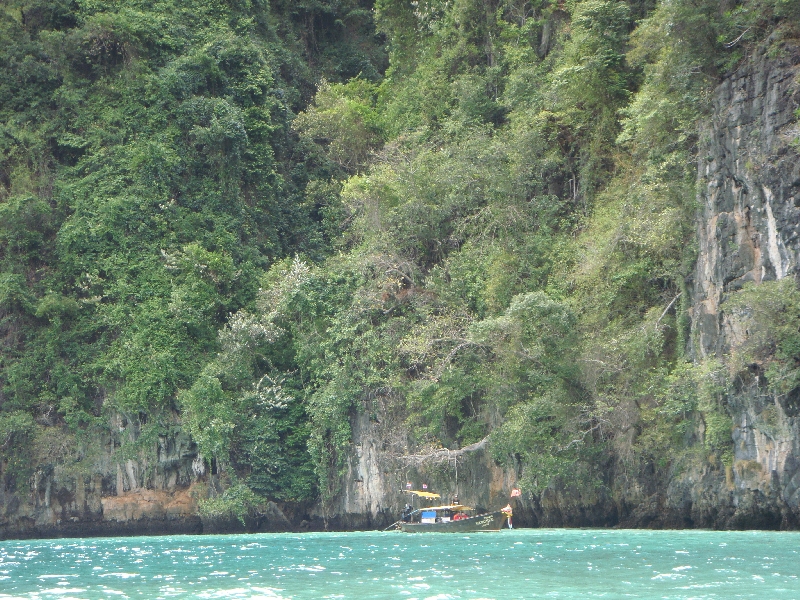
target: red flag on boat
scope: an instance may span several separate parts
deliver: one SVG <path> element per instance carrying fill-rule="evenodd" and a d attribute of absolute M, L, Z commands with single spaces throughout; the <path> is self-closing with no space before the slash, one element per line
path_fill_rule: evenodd
<path fill-rule="evenodd" d="M 511 491 L 511 493 L 510 497 L 517 497 L 521 496 L 521 490 L 517 488 L 513 488 Z"/>

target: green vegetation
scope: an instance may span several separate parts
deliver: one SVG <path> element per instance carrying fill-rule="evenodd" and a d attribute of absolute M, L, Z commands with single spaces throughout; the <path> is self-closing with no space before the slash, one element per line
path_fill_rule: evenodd
<path fill-rule="evenodd" d="M 129 432 L 142 433 L 152 454 L 159 435 L 169 435 L 180 389 L 222 394 L 206 366 L 223 347 L 218 334 L 232 313 L 255 302 L 262 273 L 279 258 L 298 251 L 318 260 L 331 250 L 325 227 L 325 185 L 344 172 L 291 130 L 293 117 L 307 105 L 318 78 L 378 77 L 386 62 L 365 4 L 357 2 L 191 2 L 20 1 L 6 2 L 0 10 L 0 141 L 0 327 L 3 343 L 0 384 L 3 420 L 14 439 L 3 447 L 4 456 L 25 463 L 23 437 L 35 426 L 66 426 L 79 433 L 95 428 L 135 454 L 133 439 L 110 426 L 109 417 L 118 414 Z M 273 417 L 281 423 L 269 431 L 236 431 L 237 438 L 257 444 L 260 436 L 276 435 L 299 455 L 287 461 L 308 464 L 304 435 L 307 413 L 300 403 Z M 232 443 L 232 437 L 204 436 L 192 429 L 207 455 L 217 454 L 207 443 Z M 269 493 L 277 484 L 263 474 L 254 489 Z M 313 486 L 304 481 L 286 495 L 310 495 Z M 262 454 L 239 458 L 264 472 Z M 225 410 L 209 406 L 225 429 Z M 255 410 L 252 399 L 240 398 L 242 410 Z"/>
<path fill-rule="evenodd" d="M 730 422 L 724 407 L 732 376 L 717 362 L 689 364 L 686 278 L 693 267 L 697 122 L 706 114 L 710 88 L 774 30 L 796 36 L 798 4 L 789 0 L 743 0 L 722 5 L 710 0 L 416 0 L 195 1 L 13 0 L 0 13 L 0 209 L 0 453 L 8 463 L 6 486 L 26 474 L 23 446 L 52 427 L 80 451 L 49 454 L 79 462 L 95 433 L 115 441 L 119 459 L 152 454 L 159 438 L 183 428 L 227 487 L 202 505 L 206 516 L 252 516 L 264 500 L 297 501 L 333 497 L 349 446 L 351 415 L 379 403 L 402 416 L 415 445 L 459 447 L 488 437 L 494 458 L 522 465 L 522 488 L 534 494 L 551 485 L 603 486 L 605 465 L 614 457 L 627 468 L 666 472 L 690 445 L 731 465 Z M 800 299 L 794 284 L 782 282 L 745 290 L 735 302 L 752 317 L 755 335 L 737 365 L 760 363 L 775 392 L 787 395 L 798 387 Z"/>
<path fill-rule="evenodd" d="M 733 355 L 733 363 L 738 371 L 745 371 L 753 365 L 764 372 L 772 392 L 780 396 L 790 394 L 800 387 L 800 329 L 796 326 L 800 318 L 800 291 L 791 279 L 787 278 L 779 281 L 769 281 L 757 286 L 749 285 L 730 299 L 730 310 L 741 312 L 747 326 L 748 336 L 745 342 L 737 347 Z"/>

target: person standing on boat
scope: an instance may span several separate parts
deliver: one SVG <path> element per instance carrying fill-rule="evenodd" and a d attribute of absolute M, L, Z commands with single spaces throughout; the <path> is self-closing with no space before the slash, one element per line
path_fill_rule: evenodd
<path fill-rule="evenodd" d="M 402 520 L 405 522 L 410 522 L 411 518 L 411 513 L 413 512 L 413 508 L 407 503 L 406 502 L 402 515 Z"/>

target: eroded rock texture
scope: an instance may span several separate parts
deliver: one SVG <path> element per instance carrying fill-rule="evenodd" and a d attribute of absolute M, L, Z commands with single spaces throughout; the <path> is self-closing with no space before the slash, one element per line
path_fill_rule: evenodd
<path fill-rule="evenodd" d="M 796 112 L 800 103 L 800 89 L 797 78 L 800 67 L 800 48 L 790 45 L 766 47 L 715 90 L 713 119 L 702 129 L 698 169 L 700 216 L 698 223 L 699 251 L 694 283 L 692 351 L 696 360 L 714 356 L 722 359 L 747 337 L 746 326 L 734 311 L 726 311 L 726 299 L 743 286 L 800 275 L 800 162 L 796 142 L 798 135 Z M 787 407 L 786 399 L 770 395 L 756 373 L 750 381 L 740 382 L 727 407 L 733 418 L 734 464 L 723 479 L 721 473 L 694 473 L 695 482 L 679 477 L 670 485 L 669 498 L 674 507 L 682 501 L 694 525 L 721 527 L 797 527 L 800 522 L 800 426 L 796 412 Z"/>
<path fill-rule="evenodd" d="M 698 170 L 701 210 L 698 229 L 699 252 L 695 280 L 693 326 L 695 335 L 693 347 L 697 358 L 723 354 L 744 335 L 736 322 L 730 320 L 721 306 L 726 293 L 738 290 L 747 282 L 759 282 L 797 275 L 800 250 L 800 163 L 796 149 L 790 143 L 798 137 L 795 112 L 800 98 L 796 77 L 800 60 L 800 48 L 790 47 L 781 50 L 781 58 L 770 58 L 765 50 L 724 82 L 715 90 L 713 120 L 702 129 Z"/>
<path fill-rule="evenodd" d="M 69 461 L 44 461 L 35 466 L 31 482 L 17 481 L 9 487 L 7 477 L 0 489 L 0 538 L 31 537 L 51 537 L 131 534 L 188 533 L 201 531 L 202 525 L 197 513 L 197 493 L 193 493 L 196 475 L 192 470 L 192 462 L 196 454 L 196 447 L 186 434 L 179 434 L 159 439 L 155 456 L 121 459 L 115 448 L 117 444 L 110 436 L 94 446 L 96 452 L 87 460 L 71 465 Z M 116 415 L 112 420 L 112 427 L 118 430 L 121 436 L 135 435 L 131 425 Z"/>
<path fill-rule="evenodd" d="M 457 494 L 461 503 L 472 507 L 496 509 L 507 502 L 516 476 L 514 471 L 501 468 L 495 463 L 487 449 L 485 440 L 455 451 L 445 449 L 431 450 L 422 455 L 408 455 L 410 436 L 403 422 L 390 412 L 385 412 L 379 406 L 376 411 L 358 413 L 352 417 L 353 445 L 346 472 L 339 481 L 339 492 L 328 502 L 321 502 L 314 508 L 315 528 L 326 527 L 332 529 L 365 529 L 386 527 L 396 521 L 405 503 L 410 502 L 417 508 L 420 502 L 405 491 L 408 483 L 416 490 L 421 490 L 423 484 L 441 495 L 441 502 L 450 503 Z M 524 524 L 532 525 L 529 515 Z"/>

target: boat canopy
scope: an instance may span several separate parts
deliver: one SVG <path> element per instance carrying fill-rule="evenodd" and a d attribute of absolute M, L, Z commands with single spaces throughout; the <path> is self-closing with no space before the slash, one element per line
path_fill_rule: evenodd
<path fill-rule="evenodd" d="M 448 505 L 429 507 L 424 508 L 419 510 L 432 511 L 444 511 L 448 510 L 456 512 L 461 511 L 470 511 L 474 509 L 468 506 L 462 505 L 458 505 Z"/>
<path fill-rule="evenodd" d="M 431 499 L 436 498 L 440 498 L 440 494 L 424 491 L 408 490 L 408 494 L 409 493 L 425 498 L 429 498 Z"/>

